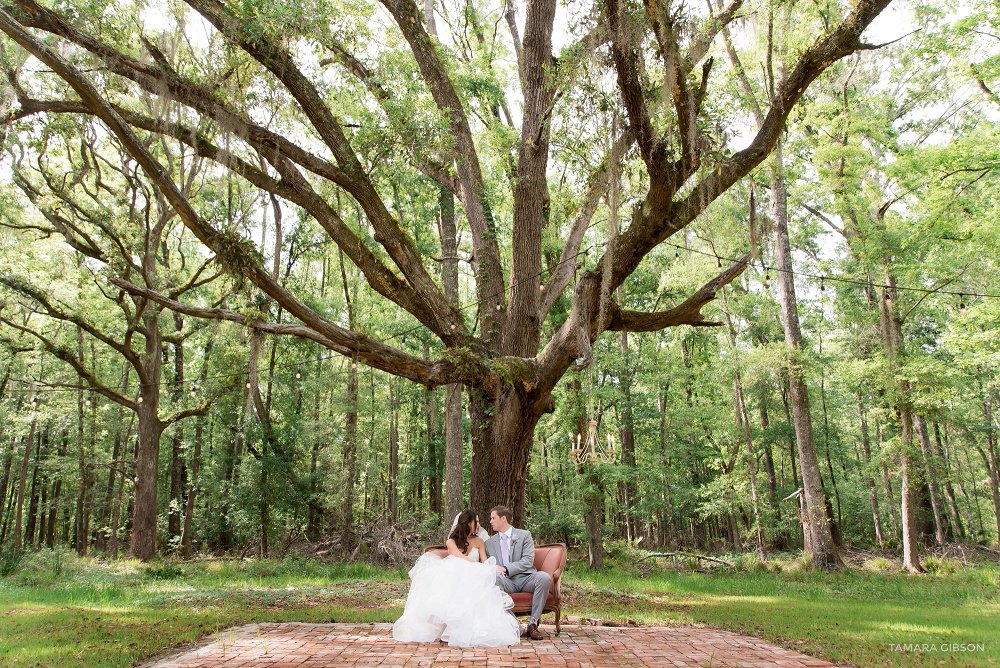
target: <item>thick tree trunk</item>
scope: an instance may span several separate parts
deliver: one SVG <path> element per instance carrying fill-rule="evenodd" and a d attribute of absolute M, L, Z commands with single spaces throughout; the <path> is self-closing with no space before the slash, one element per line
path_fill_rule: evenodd
<path fill-rule="evenodd" d="M 473 444 L 469 507 L 479 513 L 480 517 L 489 517 L 490 509 L 498 504 L 512 509 L 514 526 L 522 526 L 525 518 L 525 494 L 528 459 L 533 442 L 534 430 L 541 416 L 551 404 L 551 396 L 539 398 L 533 393 L 520 394 L 513 388 L 505 388 L 495 402 L 479 390 L 470 392 L 469 403 Z"/>
<path fill-rule="evenodd" d="M 840 569 L 842 563 L 834 543 L 825 509 L 826 501 L 813 439 L 808 393 L 801 359 L 802 341 L 793 280 L 791 253 L 787 224 L 787 193 L 784 180 L 782 154 L 782 144 L 777 142 L 771 164 L 771 192 L 774 204 L 774 224 L 775 252 L 779 298 L 786 343 L 789 349 L 789 398 L 791 406 L 810 533 L 810 542 L 814 564 L 822 570 Z"/>
<path fill-rule="evenodd" d="M 164 426 L 158 416 L 162 362 L 162 343 L 157 321 L 158 313 L 145 316 L 146 339 L 139 393 L 141 401 L 136 408 L 138 423 L 138 443 L 136 461 L 135 497 L 132 519 L 130 554 L 145 562 L 155 556 L 156 550 L 157 489 L 160 440 Z"/>

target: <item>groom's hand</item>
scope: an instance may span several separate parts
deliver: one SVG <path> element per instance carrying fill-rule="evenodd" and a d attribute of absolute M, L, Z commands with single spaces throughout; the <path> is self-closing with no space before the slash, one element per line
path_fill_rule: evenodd
<path fill-rule="evenodd" d="M 507 570 L 504 566 L 498 565 L 497 566 L 498 573 L 506 577 L 507 575 Z"/>

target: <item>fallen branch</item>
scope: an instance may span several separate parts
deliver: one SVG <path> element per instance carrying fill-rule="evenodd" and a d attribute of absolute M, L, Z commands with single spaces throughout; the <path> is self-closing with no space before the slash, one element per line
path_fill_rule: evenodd
<path fill-rule="evenodd" d="M 731 567 L 735 567 L 735 563 L 721 559 L 693 553 L 681 551 L 675 551 L 677 552 L 656 553 L 650 554 L 638 560 L 641 561 L 640 562 L 653 557 L 673 557 L 680 556 L 693 557 L 701 560 L 705 560 L 726 565 Z"/>

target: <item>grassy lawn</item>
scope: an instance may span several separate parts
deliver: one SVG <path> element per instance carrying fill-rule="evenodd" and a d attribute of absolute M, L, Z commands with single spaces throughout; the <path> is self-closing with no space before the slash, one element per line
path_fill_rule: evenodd
<path fill-rule="evenodd" d="M 108 563 L 50 551 L 28 556 L 14 572 L 0 579 L 0 666 L 129 666 L 209 634 L 220 634 L 230 626 L 258 621 L 391 622 L 399 615 L 407 589 L 406 569 L 384 569 L 364 564 L 328 565 L 305 560 L 162 562 L 146 566 L 132 561 Z M 789 648 L 835 661 L 865 666 L 1000 665 L 1000 568 L 991 564 L 960 568 L 945 575 L 915 577 L 856 569 L 834 575 L 805 571 L 779 572 L 684 573 L 623 565 L 596 575 L 573 563 L 564 577 L 567 614 L 588 618 L 662 625 L 705 625 L 749 633 Z M 976 651 L 942 651 L 942 645 L 971 644 Z M 937 651 L 917 652 L 900 645 L 937 645 Z"/>

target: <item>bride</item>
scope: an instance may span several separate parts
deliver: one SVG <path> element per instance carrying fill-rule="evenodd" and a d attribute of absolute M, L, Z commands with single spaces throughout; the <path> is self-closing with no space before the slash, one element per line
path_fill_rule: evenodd
<path fill-rule="evenodd" d="M 409 572 L 411 584 L 403 614 L 393 625 L 393 637 L 399 642 L 432 642 L 441 640 L 455 647 L 497 647 L 517 644 L 519 640 L 519 624 L 509 610 L 513 605 L 511 598 L 496 585 L 496 569 L 493 557 L 487 559 L 483 541 L 477 534 L 480 528 L 477 515 L 472 510 L 465 510 L 458 516 L 447 541 L 448 556 L 442 559 L 433 553 L 424 553 Z"/>

